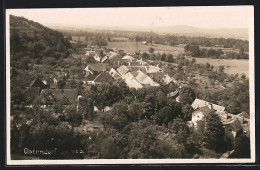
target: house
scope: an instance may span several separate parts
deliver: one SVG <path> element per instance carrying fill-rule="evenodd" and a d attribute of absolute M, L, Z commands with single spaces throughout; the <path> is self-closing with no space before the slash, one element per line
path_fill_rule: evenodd
<path fill-rule="evenodd" d="M 117 53 L 112 51 L 111 50 L 108 54 L 108 58 L 111 59 L 115 59 L 113 58 L 117 57 Z"/>
<path fill-rule="evenodd" d="M 192 112 L 192 116 L 191 120 L 193 123 L 196 129 L 197 125 L 197 121 L 202 120 L 204 116 L 209 114 L 213 112 L 215 112 L 207 106 L 202 106 L 204 107 L 197 108 Z"/>
<path fill-rule="evenodd" d="M 115 79 L 119 79 L 121 77 L 119 73 L 113 68 L 111 68 L 109 72 L 110 75 Z"/>
<path fill-rule="evenodd" d="M 250 115 L 246 112 L 242 112 L 237 115 L 236 116 L 238 120 L 239 120 L 241 124 L 248 123 L 250 122 Z"/>
<path fill-rule="evenodd" d="M 139 89 L 143 88 L 143 85 L 138 81 L 137 81 L 131 73 L 128 73 L 123 76 L 122 77 L 125 82 L 129 88 L 132 88 Z"/>
<path fill-rule="evenodd" d="M 216 110 L 217 113 L 223 112 L 225 111 L 225 107 L 214 104 L 203 100 L 197 99 L 195 99 L 192 104 L 191 106 L 192 106 L 194 110 L 201 107 L 205 106 L 209 106 L 208 107 L 213 109 Z"/>
<path fill-rule="evenodd" d="M 129 73 L 129 69 L 124 65 L 120 66 L 117 70 L 118 72 L 121 76 L 127 73 L 128 71 Z"/>
<path fill-rule="evenodd" d="M 121 59 L 126 62 L 131 62 L 135 60 L 135 58 L 129 55 L 126 55 Z"/>
<path fill-rule="evenodd" d="M 147 73 L 148 76 L 152 78 L 155 82 L 160 83 L 164 83 L 164 77 L 165 73 L 163 72 L 155 72 L 151 73 Z"/>
<path fill-rule="evenodd" d="M 97 75 L 102 72 L 106 72 L 106 64 L 104 63 L 92 63 L 90 64 L 85 68 L 86 76 L 90 75 L 88 74 Z"/>
<path fill-rule="evenodd" d="M 225 135 L 224 140 L 230 143 L 230 144 L 234 144 L 235 142 L 236 137 L 238 134 L 242 129 L 241 123 L 237 117 L 238 116 L 229 113 L 225 111 L 225 107 L 213 104 L 212 103 L 197 99 L 196 98 L 194 102 L 193 102 L 192 106 L 194 109 L 192 116 L 191 122 L 192 122 L 195 128 L 196 128 L 197 124 L 197 121 L 202 120 L 203 120 L 203 117 L 208 114 L 215 113 L 220 117 L 222 123 L 225 130 Z"/>
<path fill-rule="evenodd" d="M 238 119 L 232 119 L 232 120 L 224 124 L 225 132 L 225 139 L 224 137 L 225 141 L 226 141 L 231 144 L 234 144 L 235 142 L 236 137 L 238 134 L 242 129 L 242 128 Z"/>
<path fill-rule="evenodd" d="M 23 93 L 26 98 L 29 99 L 33 100 L 39 96 L 40 94 L 41 88 L 39 87 L 29 87 L 31 88 L 27 88 L 26 91 L 25 89 Z"/>
<path fill-rule="evenodd" d="M 104 72 L 102 72 L 98 75 L 91 75 L 91 74 L 86 77 L 85 82 L 86 84 L 86 82 L 90 84 L 100 84 L 106 82 L 113 82 L 114 80 L 112 76 L 108 73 Z"/>
<path fill-rule="evenodd" d="M 28 87 L 29 88 L 36 87 L 40 87 L 42 89 L 46 88 L 46 86 L 43 82 L 39 77 L 36 77 L 30 84 Z"/>
<path fill-rule="evenodd" d="M 104 72 L 100 73 L 94 80 L 95 85 L 96 84 L 100 84 L 106 82 L 113 82 L 114 80 L 112 76 L 108 73 Z"/>
<path fill-rule="evenodd" d="M 179 84 L 178 81 L 171 77 L 167 74 L 163 76 L 165 77 L 163 79 L 165 84 L 168 84 L 173 83 L 177 85 Z"/>
<path fill-rule="evenodd" d="M 93 57 L 97 62 L 101 62 L 101 58 L 102 59 L 99 54 L 95 54 Z"/>
<path fill-rule="evenodd" d="M 147 67 L 147 73 L 156 73 L 162 71 L 161 68 L 160 69 L 158 65 L 156 66 L 151 66 L 153 65 Z"/>
<path fill-rule="evenodd" d="M 153 78 L 151 78 L 147 75 L 141 71 L 138 71 L 138 73 L 136 77 L 135 77 L 137 81 L 141 82 L 139 83 L 143 85 L 144 84 L 149 84 L 154 87 L 155 86 L 161 86 L 156 82 L 151 79 Z"/>

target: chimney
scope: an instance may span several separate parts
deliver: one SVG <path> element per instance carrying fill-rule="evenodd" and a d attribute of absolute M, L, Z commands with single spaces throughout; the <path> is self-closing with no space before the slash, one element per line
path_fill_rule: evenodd
<path fill-rule="evenodd" d="M 211 102 L 210 107 L 210 109 L 213 110 L 213 106 Z"/>

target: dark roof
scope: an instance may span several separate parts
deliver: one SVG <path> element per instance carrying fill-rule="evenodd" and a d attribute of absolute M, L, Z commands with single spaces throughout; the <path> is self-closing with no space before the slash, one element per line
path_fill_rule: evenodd
<path fill-rule="evenodd" d="M 95 71 L 102 72 L 102 71 L 106 71 L 106 64 L 102 63 L 92 63 L 88 65 Z"/>
<path fill-rule="evenodd" d="M 149 77 L 150 76 L 154 81 L 159 82 L 163 82 L 163 79 L 165 74 L 162 72 L 158 72 L 154 73 L 147 73 Z"/>
<path fill-rule="evenodd" d="M 98 75 L 94 75 L 90 74 L 86 77 L 86 81 L 94 81 L 95 79 Z"/>
<path fill-rule="evenodd" d="M 40 87 L 31 87 L 29 88 L 24 91 L 24 95 L 28 98 L 29 97 L 33 99 L 39 96 L 40 92 Z"/>
<path fill-rule="evenodd" d="M 249 120 L 250 116 L 247 112 L 242 112 L 237 115 L 243 118 L 248 118 Z"/>
<path fill-rule="evenodd" d="M 94 82 L 99 82 L 97 83 L 106 82 L 110 82 L 114 81 L 113 77 L 108 73 L 103 73 L 105 72 L 101 73 L 95 78 Z"/>
<path fill-rule="evenodd" d="M 131 65 L 130 69 L 132 72 L 139 71 L 139 70 L 145 73 L 146 73 L 146 69 L 145 66 L 134 66 L 132 67 Z"/>
<path fill-rule="evenodd" d="M 34 79 L 30 84 L 28 88 L 35 87 L 39 87 L 44 88 L 45 86 L 45 85 L 42 81 L 42 79 L 41 81 L 38 77 Z"/>
<path fill-rule="evenodd" d="M 134 61 L 129 64 L 132 66 L 141 66 L 141 63 L 138 61 Z"/>

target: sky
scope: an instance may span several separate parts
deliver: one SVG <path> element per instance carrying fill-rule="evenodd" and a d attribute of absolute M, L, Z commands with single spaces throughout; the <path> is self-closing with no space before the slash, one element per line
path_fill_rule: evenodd
<path fill-rule="evenodd" d="M 68 26 L 73 27 L 96 26 L 101 25 L 122 26 L 127 25 L 144 26 L 155 27 L 166 26 L 185 25 L 203 28 L 248 28 L 250 23 L 252 20 L 253 10 L 253 6 L 210 6 L 206 7 L 147 7 L 115 8 L 74 8 L 34 9 L 7 9 L 7 14 L 12 14 L 17 16 L 21 16 L 40 23 L 46 26 Z"/>

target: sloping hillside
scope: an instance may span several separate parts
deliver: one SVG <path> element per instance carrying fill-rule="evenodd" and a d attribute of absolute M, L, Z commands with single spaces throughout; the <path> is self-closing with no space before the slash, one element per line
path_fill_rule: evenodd
<path fill-rule="evenodd" d="M 50 29 L 36 22 L 28 20 L 28 19 L 11 15 L 10 18 L 10 41 L 11 59 L 16 61 L 21 59 L 25 57 L 29 57 L 31 59 L 35 59 L 39 61 L 43 58 L 47 57 L 51 57 L 57 59 L 69 56 L 69 52 L 71 48 L 71 45 L 68 40 L 64 39 L 63 35 L 59 32 Z"/>

